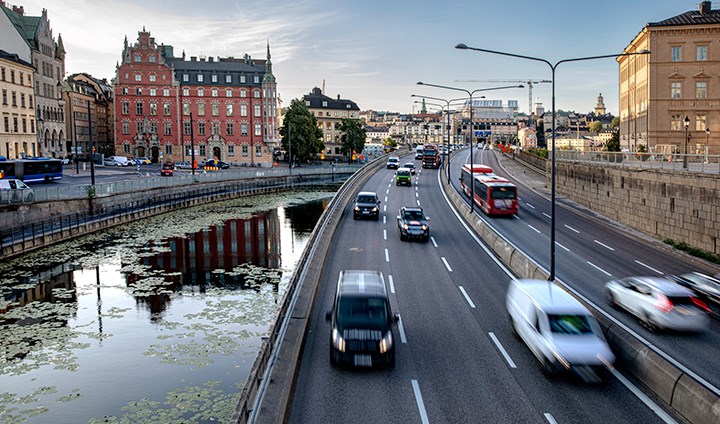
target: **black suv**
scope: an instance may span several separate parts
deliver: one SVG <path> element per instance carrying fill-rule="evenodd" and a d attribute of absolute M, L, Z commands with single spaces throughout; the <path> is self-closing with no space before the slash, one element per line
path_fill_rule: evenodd
<path fill-rule="evenodd" d="M 359 192 L 356 197 L 354 203 L 353 215 L 354 219 L 365 218 L 373 218 L 378 221 L 379 217 L 379 206 L 380 202 L 376 193 L 372 192 Z"/>
<path fill-rule="evenodd" d="M 392 331 L 393 322 L 399 320 L 399 315 L 392 314 L 382 273 L 378 271 L 346 270 L 340 272 L 332 310 L 326 313 L 326 320 L 331 321 L 330 348 L 330 361 L 332 365 L 350 365 L 358 367 L 371 367 L 377 365 L 395 366 L 395 349 Z"/>
<path fill-rule="evenodd" d="M 423 209 L 419 207 L 402 207 L 397 217 L 398 229 L 401 240 L 406 240 L 409 238 L 419 238 L 426 242 L 428 241 L 430 232 L 426 217 L 424 215 Z"/>

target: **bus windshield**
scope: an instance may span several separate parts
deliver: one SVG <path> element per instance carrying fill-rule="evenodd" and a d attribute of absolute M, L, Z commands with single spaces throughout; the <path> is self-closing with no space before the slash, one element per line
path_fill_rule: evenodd
<path fill-rule="evenodd" d="M 516 199 L 516 192 L 515 187 L 507 186 L 500 186 L 498 187 L 492 187 L 491 194 L 491 198 L 500 200 L 501 199 Z"/>

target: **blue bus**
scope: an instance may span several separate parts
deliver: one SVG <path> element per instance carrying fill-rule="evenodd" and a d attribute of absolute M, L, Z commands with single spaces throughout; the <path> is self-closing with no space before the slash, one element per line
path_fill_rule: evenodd
<path fill-rule="evenodd" d="M 7 160 L 3 157 L 0 157 L 0 175 L 5 179 L 18 179 L 28 183 L 33 183 L 57 181 L 62 179 L 63 175 L 62 163 L 59 159 L 43 158 L 30 158 L 14 160 Z"/>

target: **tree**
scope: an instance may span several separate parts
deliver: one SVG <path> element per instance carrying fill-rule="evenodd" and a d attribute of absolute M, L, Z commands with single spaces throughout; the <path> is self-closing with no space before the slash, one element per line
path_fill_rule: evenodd
<path fill-rule="evenodd" d="M 614 131 L 611 137 L 606 144 L 606 148 L 608 152 L 620 152 L 621 150 L 620 145 L 619 132 L 615 131 Z"/>
<path fill-rule="evenodd" d="M 317 120 L 314 115 L 310 112 L 304 101 L 297 99 L 293 99 L 290 106 L 284 116 L 283 125 L 280 129 L 280 134 L 282 138 L 281 147 L 294 157 L 297 157 L 301 162 L 313 157 L 324 150 L 324 144 L 322 141 L 322 131 L 318 126 Z M 292 142 L 288 144 L 288 132 Z"/>
<path fill-rule="evenodd" d="M 603 125 L 601 121 L 595 121 L 591 123 L 589 127 L 589 131 L 598 134 L 602 129 L 602 127 Z"/>
<path fill-rule="evenodd" d="M 615 129 L 619 128 L 620 121 L 619 117 L 614 117 L 611 123 L 611 128 Z"/>
<path fill-rule="evenodd" d="M 340 138 L 341 144 L 341 149 L 342 153 L 352 160 L 352 152 L 360 153 L 364 149 L 366 137 L 366 131 L 361 121 L 355 119 L 343 118 L 339 127 L 341 134 Z"/>
<path fill-rule="evenodd" d="M 394 149 L 397 148 L 397 140 L 394 139 L 390 137 L 387 137 L 383 142 L 383 146 L 386 148 L 390 148 Z"/>

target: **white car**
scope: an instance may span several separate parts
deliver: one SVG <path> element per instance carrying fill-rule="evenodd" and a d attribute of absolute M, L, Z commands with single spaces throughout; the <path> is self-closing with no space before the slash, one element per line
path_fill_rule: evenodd
<path fill-rule="evenodd" d="M 28 186 L 22 181 L 18 179 L 0 179 L 0 203 L 5 203 L 9 201 L 13 203 L 24 202 L 30 202 L 34 201 L 34 190 Z"/>
<path fill-rule="evenodd" d="M 692 292 L 686 288 L 665 278 L 655 277 L 630 277 L 622 279 L 609 281 L 605 286 L 608 303 L 615 307 L 621 307 L 637 317 L 643 326 L 650 331 L 654 331 L 658 329 L 669 329 L 683 331 L 702 331 L 709 325 L 709 319 L 701 308 L 698 300 Z"/>

